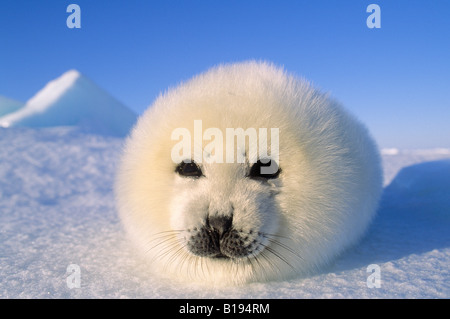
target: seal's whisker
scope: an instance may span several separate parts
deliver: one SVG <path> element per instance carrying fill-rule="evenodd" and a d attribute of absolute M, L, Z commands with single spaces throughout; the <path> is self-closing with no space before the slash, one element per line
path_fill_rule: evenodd
<path fill-rule="evenodd" d="M 172 254 L 167 258 L 166 265 L 167 266 L 173 263 L 174 259 L 176 259 L 176 256 L 177 258 L 179 254 L 183 253 L 186 246 L 186 245 L 187 244 L 183 245 L 178 249 L 172 252 Z M 179 264 L 178 266 L 180 267 Z"/>
<path fill-rule="evenodd" d="M 200 265 L 202 273 L 202 276 L 205 277 L 204 267 L 203 266 L 204 262 L 204 258 L 200 258 L 202 257 L 198 258 L 200 259 Z"/>
<path fill-rule="evenodd" d="M 178 236 L 179 231 L 162 231 L 164 232 L 159 232 L 152 235 L 145 245 L 146 247 L 153 243 L 157 241 L 159 241 L 159 243 L 157 243 L 153 246 L 156 247 L 160 245 L 160 244 L 165 242 L 166 240 L 177 239 L 177 234 Z M 146 250 L 145 253 L 148 253 L 151 249 L 152 251 L 153 247 L 151 248 Z M 160 234 L 165 233 L 167 234 L 162 235 Z"/>
<path fill-rule="evenodd" d="M 162 238 L 166 237 L 175 236 L 183 232 L 183 230 L 167 230 L 169 231 L 164 231 L 152 234 L 150 238 L 151 238 L 148 243 L 152 241 L 159 239 L 157 238 Z"/>
<path fill-rule="evenodd" d="M 280 270 L 278 266 L 271 261 L 269 257 L 265 254 L 265 251 L 261 251 L 259 255 L 263 258 L 273 271 L 280 272 Z M 265 269 L 265 268 L 266 267 L 262 268 Z"/>
<path fill-rule="evenodd" d="M 266 245 L 264 245 L 266 251 L 270 252 L 272 254 L 281 260 L 286 264 L 290 266 L 293 270 L 296 270 L 295 267 L 294 267 L 287 261 L 285 257 L 278 252 L 276 251 L 270 247 Z"/>
<path fill-rule="evenodd" d="M 252 261 L 251 260 L 250 256 L 246 256 L 246 261 L 249 263 L 252 270 L 253 271 L 255 270 L 255 266 L 254 266 Z"/>
<path fill-rule="evenodd" d="M 277 237 L 286 239 L 291 240 L 292 240 L 292 238 L 285 236 L 277 234 L 265 233 L 261 233 L 261 235 L 267 238 L 268 237 Z"/>
<path fill-rule="evenodd" d="M 192 266 L 194 270 L 194 278 L 197 277 L 198 277 L 199 268 L 198 266 L 199 260 L 201 260 L 202 259 L 197 256 L 195 256 L 191 254 L 189 254 L 190 264 L 191 268 Z"/>
<path fill-rule="evenodd" d="M 154 238 L 146 243 L 148 244 L 146 245 L 155 244 L 156 247 L 157 246 L 160 244 L 165 242 L 166 241 L 174 239 L 177 239 L 176 235 L 165 235 L 165 236 L 157 238 Z"/>
<path fill-rule="evenodd" d="M 186 246 L 186 244 L 182 246 L 183 250 L 178 254 L 183 255 L 178 259 L 180 260 L 179 265 L 180 270 L 184 269 L 183 268 L 184 263 L 187 262 L 187 271 L 188 275 L 192 278 L 192 274 L 191 276 L 190 271 L 191 260 L 193 256 L 190 254 L 185 250 L 184 249 Z"/>
<path fill-rule="evenodd" d="M 268 241 L 273 244 L 276 245 L 277 245 L 283 248 L 295 256 L 301 259 L 302 260 L 304 260 L 302 256 L 298 254 L 295 250 L 283 243 L 277 240 L 269 239 L 268 237 Z"/>
<path fill-rule="evenodd" d="M 168 237 L 170 238 L 161 239 L 161 241 L 155 244 L 151 247 L 147 249 L 146 253 L 150 252 L 152 250 L 161 245 L 175 243 L 178 241 L 176 237 Z M 150 244 L 151 242 L 147 243 Z"/>
<path fill-rule="evenodd" d="M 155 239 L 159 238 L 162 238 L 170 236 L 174 236 L 182 232 L 166 232 L 165 234 L 161 233 L 151 235 L 153 236 L 151 237 Z"/>
<path fill-rule="evenodd" d="M 193 255 L 191 259 L 194 259 L 194 268 L 195 276 L 199 275 L 198 274 L 198 263 L 200 259 L 199 257 L 195 257 Z M 191 263 L 192 265 L 192 262 Z"/>
<path fill-rule="evenodd" d="M 155 257 L 155 259 L 160 258 L 162 258 L 172 251 L 170 250 L 178 246 L 181 243 L 177 240 L 173 240 L 169 241 L 167 240 L 165 244 L 167 244 L 166 245 L 160 248 L 159 252 Z M 154 248 L 153 246 L 152 248 Z M 150 251 L 149 249 L 148 251 Z"/>
<path fill-rule="evenodd" d="M 259 254 L 255 255 L 253 252 L 251 255 L 247 256 L 247 259 L 248 261 L 251 265 L 253 271 L 255 276 L 257 274 L 256 271 L 260 269 L 260 270 L 266 274 L 267 274 L 267 272 L 265 268 L 261 263 L 259 259 Z M 257 265 L 256 264 L 255 266 L 251 260 L 253 258 Z"/>
<path fill-rule="evenodd" d="M 152 235 L 158 235 L 164 233 L 177 233 L 185 231 L 186 230 L 179 229 L 181 230 L 175 229 L 177 230 L 171 230 L 161 231 L 154 234 Z"/>

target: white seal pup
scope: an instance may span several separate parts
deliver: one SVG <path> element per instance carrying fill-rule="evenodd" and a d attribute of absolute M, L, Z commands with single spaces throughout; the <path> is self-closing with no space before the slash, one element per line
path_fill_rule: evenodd
<path fill-rule="evenodd" d="M 210 284 L 240 284 L 256 281 L 280 280 L 313 273 L 359 239 L 367 228 L 376 211 L 382 188 L 382 174 L 378 149 L 364 126 L 327 95 L 320 92 L 306 82 L 269 63 L 251 61 L 216 67 L 162 94 L 140 118 L 127 141 L 119 167 L 115 188 L 119 214 L 127 232 L 149 261 L 149 266 L 155 273 L 181 280 L 202 282 Z"/>

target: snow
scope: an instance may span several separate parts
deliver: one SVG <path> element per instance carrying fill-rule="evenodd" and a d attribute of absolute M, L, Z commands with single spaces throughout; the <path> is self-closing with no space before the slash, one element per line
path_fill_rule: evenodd
<path fill-rule="evenodd" d="M 76 70 L 69 70 L 59 77 L 51 81 L 28 101 L 25 106 L 0 118 L 0 127 L 39 127 L 72 126 L 82 127 L 86 131 L 102 134 L 122 137 L 127 135 L 137 119 L 136 114 L 115 99 L 89 79 Z"/>
<path fill-rule="evenodd" d="M 382 150 L 385 175 L 385 190 L 378 214 L 364 239 L 319 273 L 309 277 L 280 282 L 256 283 L 238 287 L 208 288 L 194 284 L 182 285 L 153 277 L 148 273 L 146 263 L 142 261 L 126 238 L 115 210 L 112 188 L 117 162 L 124 140 L 116 137 L 92 134 L 73 127 L 33 128 L 12 127 L 7 129 L 0 128 L 0 298 L 450 298 L 450 151 L 445 149 L 425 150 Z M 380 267 L 380 288 L 367 288 L 368 266 L 374 264 Z M 80 268 L 80 288 L 69 288 L 66 279 L 72 275 L 67 270 L 73 263 Z"/>

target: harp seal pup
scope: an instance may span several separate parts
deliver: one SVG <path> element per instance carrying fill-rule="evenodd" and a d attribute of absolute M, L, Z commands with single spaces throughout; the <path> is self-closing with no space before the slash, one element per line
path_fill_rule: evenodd
<path fill-rule="evenodd" d="M 140 118 L 126 141 L 115 184 L 115 191 L 119 215 L 126 231 L 148 262 L 148 269 L 159 275 L 180 281 L 199 282 L 211 285 L 237 285 L 253 282 L 276 281 L 312 274 L 332 260 L 361 237 L 375 214 L 382 189 L 382 173 L 378 149 L 364 126 L 331 98 L 312 87 L 309 83 L 270 63 L 255 61 L 219 65 L 160 95 Z M 247 135 L 224 140 L 230 128 L 242 128 Z M 250 138 L 252 127 L 257 133 L 262 128 L 270 129 L 256 142 Z M 278 129 L 278 135 L 270 135 L 271 129 Z M 272 169 L 263 173 L 263 167 Z"/>

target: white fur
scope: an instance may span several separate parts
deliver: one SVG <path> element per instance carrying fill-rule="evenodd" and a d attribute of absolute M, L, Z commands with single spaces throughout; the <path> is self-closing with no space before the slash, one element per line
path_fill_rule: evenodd
<path fill-rule="evenodd" d="M 181 280 L 204 282 L 212 284 L 240 284 L 248 282 L 286 279 L 293 276 L 310 274 L 331 260 L 361 237 L 375 213 L 382 188 L 382 180 L 379 156 L 377 148 L 363 125 L 345 111 L 335 101 L 311 87 L 307 82 L 287 74 L 284 70 L 267 63 L 251 61 L 216 67 L 161 95 L 139 120 L 127 142 L 119 170 L 115 189 L 120 216 L 127 231 L 148 259 L 151 269 L 159 274 Z M 188 128 L 192 133 L 194 120 L 202 120 L 203 128 L 218 128 L 225 132 L 226 128 L 279 128 L 279 164 L 282 170 L 279 178 L 263 183 L 245 177 L 251 164 L 247 163 L 201 163 L 204 178 L 194 179 L 178 176 L 175 172 L 176 165 L 171 158 L 171 149 L 177 141 L 170 140 L 174 128 Z M 230 215 L 233 208 L 233 227 L 242 231 L 245 246 L 254 240 L 256 247 L 253 255 L 240 259 L 221 259 L 195 256 L 186 249 L 186 241 L 196 234 L 195 229 L 202 226 L 207 215 Z M 249 158 L 256 155 L 246 153 Z"/>

